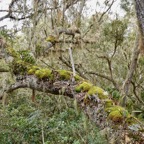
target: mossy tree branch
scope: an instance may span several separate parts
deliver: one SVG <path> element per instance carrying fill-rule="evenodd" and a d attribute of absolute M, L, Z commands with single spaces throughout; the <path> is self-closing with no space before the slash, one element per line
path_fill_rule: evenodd
<path fill-rule="evenodd" d="M 138 139 L 144 140 L 144 136 L 142 135 L 141 130 L 143 129 L 143 125 L 140 123 L 123 108 L 119 106 L 114 104 L 113 102 L 107 94 L 105 94 L 105 91 L 98 87 L 94 86 L 90 83 L 83 79 L 77 76 L 78 79 L 74 82 L 71 79 L 71 73 L 63 70 L 60 70 L 56 71 L 52 71 L 53 78 L 48 78 L 42 79 L 44 78 L 38 78 L 35 74 L 29 75 L 21 75 L 21 80 L 19 80 L 14 84 L 9 87 L 6 92 L 9 93 L 17 89 L 22 88 L 29 88 L 35 90 L 44 92 L 56 95 L 62 95 L 67 96 L 71 98 L 76 98 L 77 102 L 80 107 L 92 121 L 94 121 L 101 130 L 107 128 L 107 127 L 111 127 L 109 133 L 113 132 L 112 137 L 117 135 L 117 133 L 111 128 L 116 125 L 117 125 L 117 129 L 119 130 L 123 127 L 127 131 L 129 138 L 131 134 L 132 135 L 140 136 L 142 137 Z M 129 126 L 135 124 L 139 124 L 139 129 L 138 131 L 134 131 L 129 128 Z M 122 139 L 124 136 L 123 134 L 118 136 Z"/>

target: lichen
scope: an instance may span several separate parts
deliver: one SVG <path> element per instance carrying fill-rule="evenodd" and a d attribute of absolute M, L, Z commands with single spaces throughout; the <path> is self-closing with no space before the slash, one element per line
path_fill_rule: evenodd
<path fill-rule="evenodd" d="M 92 86 L 92 84 L 87 82 L 82 82 L 82 83 L 77 86 L 76 85 L 75 91 L 77 92 L 81 92 L 81 91 L 85 92 L 89 90 Z"/>

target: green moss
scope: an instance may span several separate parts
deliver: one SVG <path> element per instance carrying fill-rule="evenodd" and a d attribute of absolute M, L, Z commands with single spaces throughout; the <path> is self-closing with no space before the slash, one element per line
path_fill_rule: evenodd
<path fill-rule="evenodd" d="M 87 94 L 89 95 L 93 95 L 98 94 L 98 97 L 101 99 L 107 99 L 108 97 L 105 93 L 105 91 L 101 88 L 96 86 L 92 86 L 89 90 Z"/>
<path fill-rule="evenodd" d="M 89 95 L 99 94 L 103 94 L 104 92 L 104 90 L 98 87 L 94 86 L 93 87 L 92 86 L 88 92 Z"/>
<path fill-rule="evenodd" d="M 36 70 L 35 73 L 36 77 L 40 78 L 40 79 L 44 78 L 48 78 L 52 79 L 53 77 L 52 70 L 46 69 L 38 69 L 40 70 Z"/>
<path fill-rule="evenodd" d="M 104 103 L 105 108 L 109 108 L 113 106 L 114 104 L 112 100 L 108 99 L 106 100 L 105 101 L 105 105 Z"/>
<path fill-rule="evenodd" d="M 116 110 L 111 112 L 110 113 L 108 117 L 109 119 L 116 123 L 122 123 L 124 119 L 124 118 L 120 111 Z"/>
<path fill-rule="evenodd" d="M 84 91 L 84 92 L 89 90 L 92 86 L 92 84 L 87 82 L 82 82 L 82 83 L 78 85 L 75 89 L 76 92 L 79 92 Z"/>
<path fill-rule="evenodd" d="M 60 79 L 65 80 L 70 80 L 72 75 L 72 72 L 65 70 L 57 70 L 57 71 L 59 74 Z"/>
<path fill-rule="evenodd" d="M 52 70 L 48 69 L 44 69 L 40 70 L 43 72 L 43 78 L 53 78 Z"/>
<path fill-rule="evenodd" d="M 34 63 L 35 63 L 35 59 L 34 58 L 30 52 L 30 51 L 25 50 L 23 51 L 18 51 L 18 52 L 16 51 L 12 48 L 8 48 L 6 49 L 8 54 L 12 56 L 14 59 L 10 65 L 11 68 L 13 73 L 16 75 L 24 75 L 28 73 L 29 74 L 33 74 L 35 70 L 30 70 L 33 68 L 31 68 Z"/>
<path fill-rule="evenodd" d="M 74 77 L 76 81 L 83 81 L 84 79 L 78 75 L 74 75 L 76 76 Z"/>
<path fill-rule="evenodd" d="M 110 107 L 105 109 L 105 111 L 110 113 L 111 112 L 116 110 L 123 111 L 125 110 L 123 107 L 116 105 L 112 107 Z"/>
<path fill-rule="evenodd" d="M 134 117 L 130 115 L 129 115 L 126 120 L 126 122 L 129 126 L 137 123 L 138 122 L 135 117 Z"/>
<path fill-rule="evenodd" d="M 39 79 L 43 78 L 43 72 L 40 70 L 36 70 L 35 73 L 36 77 L 41 78 Z"/>
<path fill-rule="evenodd" d="M 105 111 L 109 113 L 108 116 L 108 118 L 112 120 L 114 122 L 120 123 L 124 120 L 126 120 L 130 118 L 130 115 L 126 109 L 120 106 L 112 106 L 105 109 Z"/>
<path fill-rule="evenodd" d="M 36 70 L 37 70 L 41 69 L 37 66 L 31 66 L 33 67 L 29 69 L 27 73 L 30 75 L 31 75 L 35 74 Z"/>
<path fill-rule="evenodd" d="M 46 40 L 47 41 L 52 43 L 56 43 L 57 42 L 57 38 L 54 36 L 53 35 L 49 35 Z"/>
<path fill-rule="evenodd" d="M 35 64 L 35 59 L 31 52 L 27 50 L 17 51 L 12 48 L 7 48 L 7 53 L 13 57 L 18 60 L 22 60 L 23 61 L 31 64 Z"/>

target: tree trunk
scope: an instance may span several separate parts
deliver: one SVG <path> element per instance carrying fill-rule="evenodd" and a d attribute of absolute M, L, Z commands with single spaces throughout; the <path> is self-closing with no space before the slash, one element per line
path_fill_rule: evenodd
<path fill-rule="evenodd" d="M 142 54 L 144 54 L 144 1 L 142 0 L 135 0 L 135 8 L 138 22 L 139 30 L 140 35 L 139 46 L 140 49 Z"/>

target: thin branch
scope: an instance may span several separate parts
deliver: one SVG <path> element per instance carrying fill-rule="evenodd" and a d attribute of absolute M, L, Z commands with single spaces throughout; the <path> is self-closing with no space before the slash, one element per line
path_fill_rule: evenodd
<path fill-rule="evenodd" d="M 113 0 L 109 7 L 104 11 L 98 21 L 100 23 L 105 14 L 110 10 L 115 1 L 116 0 Z"/>
<path fill-rule="evenodd" d="M 12 6 L 15 5 L 13 4 L 19 0 L 12 0 L 10 4 L 9 3 L 9 7 L 8 14 L 7 14 L 4 16 L 0 18 L 0 22 L 1 21 L 5 19 L 10 17 L 12 12 Z"/>
<path fill-rule="evenodd" d="M 111 58 L 113 58 L 117 50 L 118 44 L 118 40 L 116 36 L 114 46 L 114 50 L 112 54 Z"/>
<path fill-rule="evenodd" d="M 107 61 L 110 73 L 111 78 L 114 82 L 112 69 L 111 63 L 111 60 L 106 56 L 99 56 L 97 55 L 98 58 L 101 58 L 106 60 Z"/>
<path fill-rule="evenodd" d="M 107 80 L 111 82 L 112 82 L 112 83 L 117 90 L 120 91 L 120 89 L 118 85 L 111 77 L 101 74 L 97 72 L 93 72 L 89 71 L 91 72 L 87 72 L 85 73 L 90 74 L 98 76 Z"/>
<path fill-rule="evenodd" d="M 33 14 L 29 14 L 31 15 L 20 17 L 20 18 L 12 16 L 11 14 L 8 18 L 19 21 L 22 20 L 29 18 L 30 18 L 34 15 Z"/>
<path fill-rule="evenodd" d="M 4 16 L 0 18 L 0 22 L 1 21 L 5 19 L 10 17 L 10 13 L 9 13 Z"/>

